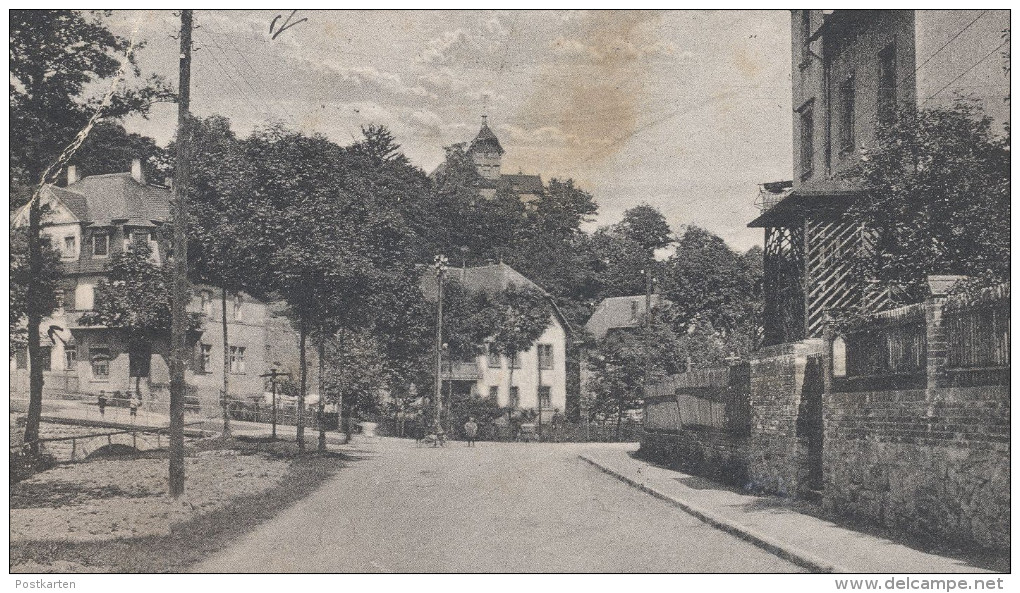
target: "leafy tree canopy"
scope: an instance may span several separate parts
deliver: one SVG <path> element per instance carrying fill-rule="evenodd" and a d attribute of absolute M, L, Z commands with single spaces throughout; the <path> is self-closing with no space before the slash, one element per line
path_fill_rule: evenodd
<path fill-rule="evenodd" d="M 932 274 L 982 275 L 994 281 L 1010 278 L 1010 137 L 993 133 L 992 122 L 975 103 L 960 100 L 954 106 L 902 111 L 894 123 L 879 130 L 874 144 L 864 149 L 859 163 L 844 175 L 865 191 L 846 214 L 869 229 L 873 247 L 854 253 L 852 262 L 858 282 L 874 280 L 897 289 L 891 293 L 910 303 L 925 297 L 925 276 Z"/>
<path fill-rule="evenodd" d="M 39 182 L 42 174 L 85 125 L 98 107 L 100 98 L 85 95 L 91 83 L 114 77 L 119 71 L 125 52 L 130 65 L 128 74 L 138 80 L 141 74 L 135 63 L 129 40 L 111 33 L 101 19 L 102 14 L 70 10 L 11 10 L 10 15 L 10 71 L 11 159 L 9 173 L 14 195 L 26 198 L 31 192 L 26 190 Z M 154 101 L 171 99 L 172 93 L 159 77 L 150 77 L 139 85 L 125 85 L 114 96 L 103 117 L 117 119 L 131 113 L 145 114 Z"/>

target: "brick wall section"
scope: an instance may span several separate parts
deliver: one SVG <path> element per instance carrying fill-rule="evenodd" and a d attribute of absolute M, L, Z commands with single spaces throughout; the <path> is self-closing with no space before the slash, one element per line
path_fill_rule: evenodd
<path fill-rule="evenodd" d="M 1010 397 L 1008 385 L 958 388 L 827 394 L 825 402 L 824 490 L 823 505 L 833 512 L 923 536 L 940 538 L 958 544 L 1008 549 L 1010 520 Z"/>
<path fill-rule="evenodd" d="M 680 471 L 709 478 L 719 482 L 745 488 L 748 483 L 748 437 L 721 430 L 704 427 L 689 427 L 679 431 L 655 431 L 645 430 L 641 444 L 640 455 L 646 459 Z"/>
<path fill-rule="evenodd" d="M 822 346 L 821 340 L 807 340 L 802 342 L 774 346 L 759 351 L 751 362 L 750 403 L 752 418 L 748 458 L 750 487 L 755 490 L 791 497 L 797 493 L 806 470 L 803 466 L 807 461 L 797 438 L 797 422 L 808 355 L 820 353 Z"/>

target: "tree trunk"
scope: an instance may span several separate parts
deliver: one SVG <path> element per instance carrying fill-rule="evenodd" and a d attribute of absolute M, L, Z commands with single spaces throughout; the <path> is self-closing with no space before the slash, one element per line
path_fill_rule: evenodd
<path fill-rule="evenodd" d="M 227 291 L 224 287 L 221 292 L 221 300 L 222 310 L 221 314 L 223 347 L 223 388 L 220 402 L 221 406 L 223 421 L 223 436 L 228 439 L 231 435 L 231 430 L 228 403 L 230 378 L 228 332 L 227 309 Z"/>
<path fill-rule="evenodd" d="M 42 316 L 36 303 L 41 299 L 39 280 L 41 276 L 41 248 L 40 243 L 41 211 L 38 195 L 33 197 L 29 212 L 29 260 L 30 278 L 27 288 L 26 301 L 28 308 L 27 318 L 29 373 L 30 392 L 24 439 L 25 444 L 29 446 L 31 453 L 36 456 L 39 452 L 39 445 L 38 441 L 41 416 L 43 381 L 42 356 L 39 335 Z"/>
<path fill-rule="evenodd" d="M 325 395 L 323 378 L 324 372 L 324 358 L 325 346 L 324 339 L 320 336 L 318 351 L 319 362 L 318 367 L 319 372 L 318 377 L 318 394 L 319 396 L 318 409 L 319 416 L 318 420 L 319 428 L 318 451 L 322 452 L 326 452 L 326 434 L 324 420 L 324 411 Z"/>
<path fill-rule="evenodd" d="M 299 327 L 300 343 L 299 347 L 300 363 L 300 387 L 297 408 L 296 420 L 297 424 L 296 428 L 297 440 L 299 452 L 304 452 L 305 445 L 304 440 L 304 429 L 303 425 L 304 415 L 304 408 L 307 384 L 307 371 L 306 356 L 307 334 L 306 321 L 303 313 L 299 321 Z"/>

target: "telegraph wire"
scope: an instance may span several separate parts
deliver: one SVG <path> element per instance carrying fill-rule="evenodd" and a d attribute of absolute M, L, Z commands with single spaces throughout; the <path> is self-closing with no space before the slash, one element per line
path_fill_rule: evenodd
<path fill-rule="evenodd" d="M 984 10 L 977 16 L 928 57 L 924 62 L 915 68 L 913 72 L 899 82 L 896 86 L 914 77 L 920 69 L 926 65 L 935 57 L 967 30 L 978 20 L 990 11 L 988 10 Z"/>
<path fill-rule="evenodd" d="M 953 85 L 957 81 L 997 52 L 1009 43 L 1008 39 L 1001 43 L 989 53 L 965 70 L 951 81 L 939 89 L 939 90 L 925 98 L 921 103 L 922 105 L 939 94 Z M 960 87 L 964 89 L 968 87 Z M 982 85 L 974 85 L 977 86 L 984 86 Z"/>

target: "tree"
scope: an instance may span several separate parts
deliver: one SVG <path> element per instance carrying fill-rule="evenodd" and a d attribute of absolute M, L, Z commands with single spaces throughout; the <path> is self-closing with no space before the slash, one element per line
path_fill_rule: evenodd
<path fill-rule="evenodd" d="M 153 139 L 136 133 L 128 133 L 120 122 L 114 121 L 100 121 L 94 127 L 75 154 L 72 162 L 76 165 L 79 177 L 123 172 L 129 170 L 134 159 L 141 159 L 143 175 L 151 182 L 162 183 L 165 170 L 161 168 L 168 149 L 160 148 Z M 63 180 L 56 180 L 60 185 Z"/>
<path fill-rule="evenodd" d="M 622 236 L 636 243 L 651 256 L 655 250 L 668 246 L 673 240 L 672 233 L 663 215 L 655 208 L 647 204 L 642 204 L 625 211 L 623 219 L 617 226 L 617 232 Z"/>
<path fill-rule="evenodd" d="M 130 250 L 113 254 L 110 259 L 109 274 L 99 281 L 95 289 L 93 310 L 83 313 L 79 320 L 80 324 L 86 326 L 103 326 L 125 331 L 132 338 L 167 337 L 170 326 L 170 283 L 168 266 L 155 263 L 151 258 L 151 252 L 147 244 L 135 244 Z"/>
<path fill-rule="evenodd" d="M 60 254 L 52 245 L 50 241 L 43 241 L 41 246 L 42 266 L 43 274 L 33 275 L 30 270 L 29 261 L 27 229 L 18 227 L 11 230 L 9 260 L 9 334 L 10 356 L 27 346 L 27 320 L 29 316 L 45 317 L 51 314 L 57 307 L 57 290 L 60 278 Z M 29 283 L 35 283 L 34 298 L 29 300 Z M 26 438 L 25 443 L 35 440 Z"/>
<path fill-rule="evenodd" d="M 664 377 L 685 370 L 683 353 L 684 341 L 673 329 L 662 310 L 657 309 L 651 323 L 643 316 L 639 329 L 609 332 L 603 339 L 596 342 L 595 349 L 587 354 L 590 373 L 588 387 L 593 399 L 587 402 L 589 414 L 601 419 L 614 419 L 616 423 L 616 438 L 619 439 L 623 417 L 630 411 L 638 409 L 642 406 L 646 379 L 652 384 Z"/>
<path fill-rule="evenodd" d="M 172 95 L 159 78 L 150 77 L 142 87 L 119 89 L 105 106 L 98 99 L 85 97 L 85 91 L 90 83 L 110 78 L 119 72 L 121 63 L 114 55 L 127 52 L 126 59 L 134 65 L 130 42 L 111 33 L 95 15 L 88 19 L 82 12 L 63 10 L 15 10 L 10 12 L 10 137 L 12 149 L 9 165 L 10 203 L 12 209 L 39 195 L 38 191 L 62 165 L 58 160 L 102 107 L 102 117 L 119 118 L 131 113 L 145 113 L 154 100 Z M 30 371 L 30 390 L 25 442 L 32 442 L 35 451 L 42 406 L 42 353 L 38 337 L 41 318 L 36 307 L 30 307 L 27 317 L 27 331 Z M 29 274 L 32 279 L 47 276 L 40 232 L 42 214 L 38 198 L 29 204 L 28 244 Z M 46 288 L 36 280 L 26 284 L 26 302 L 39 304 L 48 298 L 38 292 Z M 132 73 L 137 77 L 141 72 L 135 67 Z"/>
<path fill-rule="evenodd" d="M 519 354 L 529 350 L 550 325 L 553 311 L 545 295 L 530 287 L 518 287 L 511 285 L 493 298 L 486 309 L 497 314 L 490 330 L 489 341 L 490 352 L 507 357 L 509 362 L 509 385 L 512 390 L 515 361 Z M 508 407 L 508 416 L 512 412 L 513 402 Z"/>
<path fill-rule="evenodd" d="M 237 295 L 243 291 L 265 298 L 264 284 L 266 270 L 263 264 L 268 256 L 269 245 L 257 243 L 248 226 L 253 189 L 248 182 L 251 167 L 242 145 L 230 128 L 230 121 L 218 115 L 193 121 L 191 127 L 192 153 L 189 188 L 191 213 L 189 228 L 189 269 L 194 280 L 219 286 L 221 301 L 221 329 L 223 345 L 223 389 L 220 397 L 224 436 L 230 436 L 229 400 L 230 396 L 229 339 L 227 312 L 228 291 Z"/>
<path fill-rule="evenodd" d="M 913 303 L 925 297 L 925 278 L 931 274 L 982 275 L 995 282 L 1010 278 L 1010 147 L 1008 135 L 995 136 L 990 118 L 984 115 L 976 103 L 960 100 L 954 106 L 902 111 L 893 123 L 880 129 L 873 144 L 863 149 L 860 161 L 844 175 L 863 191 L 846 214 L 849 220 L 861 223 L 867 231 L 868 246 L 849 255 L 856 280 L 861 283 L 873 281 L 893 289 L 889 292 L 895 299 Z"/>
<path fill-rule="evenodd" d="M 132 49 L 130 40 L 112 34 L 101 19 L 101 13 L 66 10 L 11 10 L 10 15 L 10 72 L 11 158 L 9 173 L 14 197 L 27 198 L 31 191 L 21 191 L 40 182 L 43 173 L 86 124 L 98 107 L 98 99 L 85 96 L 91 84 L 117 75 L 121 67 L 121 58 L 126 52 L 130 66 L 129 73 L 137 79 L 141 74 L 134 62 L 133 50 L 143 46 L 138 42 Z M 172 93 L 159 77 L 150 77 L 140 86 L 121 88 L 104 111 L 104 119 L 117 119 L 132 113 L 145 115 L 153 102 L 172 99 Z"/>

